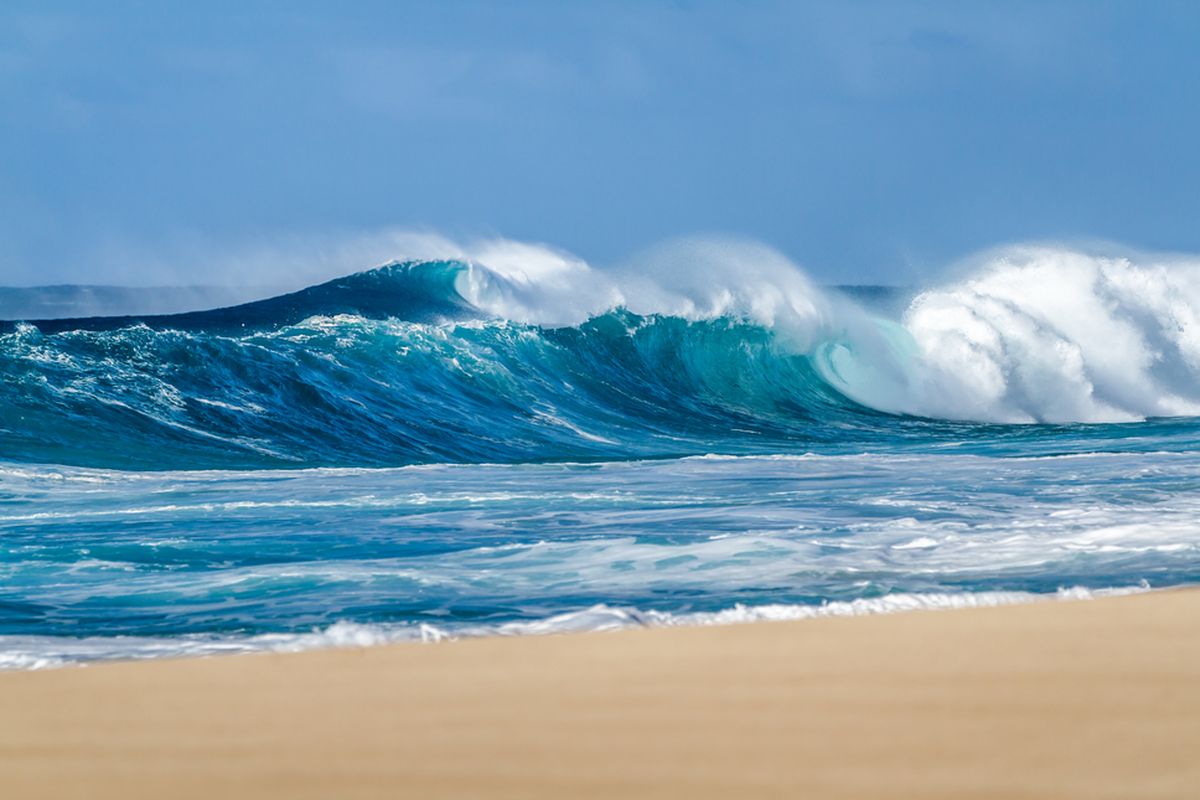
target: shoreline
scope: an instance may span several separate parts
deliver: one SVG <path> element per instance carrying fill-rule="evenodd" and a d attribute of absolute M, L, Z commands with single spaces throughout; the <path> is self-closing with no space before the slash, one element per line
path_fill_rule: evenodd
<path fill-rule="evenodd" d="M 1071 601 L 716 626 L 679 626 L 554 635 L 457 639 L 428 647 L 398 645 L 114 663 L 0 675 L 0 783 L 18 797 L 465 797 L 1005 797 L 1191 797 L 1200 775 L 1200 589 L 1186 588 Z"/>
<path fill-rule="evenodd" d="M 482 638 L 539 636 L 682 627 L 719 627 L 767 622 L 788 622 L 827 618 L 845 618 L 1055 602 L 1069 602 L 1191 588 L 1191 584 L 1155 589 L 1144 584 L 1103 588 L 1063 587 L 1054 592 L 996 591 L 941 593 L 896 593 L 877 597 L 823 602 L 818 605 L 796 604 L 739 604 L 714 611 L 676 613 L 601 604 L 548 617 L 483 626 L 446 629 L 425 623 L 396 625 L 342 621 L 308 631 L 269 633 L 237 638 L 139 637 L 135 636 L 67 638 L 30 636 L 22 637 L 0 636 L 0 674 L 10 671 L 36 671 L 102 664 L 269 653 L 290 654 L 321 650 L 435 643 Z"/>

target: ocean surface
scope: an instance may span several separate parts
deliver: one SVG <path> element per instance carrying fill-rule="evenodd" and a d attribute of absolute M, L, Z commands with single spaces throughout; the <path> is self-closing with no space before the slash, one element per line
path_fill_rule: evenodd
<path fill-rule="evenodd" d="M 36 668 L 79 661 L 646 625 L 697 624 L 985 604 L 1164 587 L 1200 581 L 1200 265 L 1031 247 L 996 252 L 955 278 L 912 290 L 820 288 L 782 256 L 754 244 L 702 241 L 666 248 L 624 268 L 600 270 L 556 251 L 524 245 L 497 246 L 480 257 L 398 262 L 251 304 L 183 314 L 0 323 L 0 668 Z"/>

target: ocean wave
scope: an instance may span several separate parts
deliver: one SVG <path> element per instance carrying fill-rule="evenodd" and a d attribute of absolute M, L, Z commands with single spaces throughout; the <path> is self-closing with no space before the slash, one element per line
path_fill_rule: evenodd
<path fill-rule="evenodd" d="M 877 380 L 878 364 L 844 349 L 829 356 L 837 373 L 851 377 L 836 383 L 849 395 L 876 409 L 941 418 L 1006 422 L 1131 422 L 1150 418 L 1200 415 L 1200 260 L 1161 259 L 1139 262 L 1045 247 L 1023 247 L 997 254 L 967 280 L 919 293 L 896 330 L 897 371 L 887 380 Z"/>
<path fill-rule="evenodd" d="M 1200 261 L 1099 256 L 1049 247 L 1012 249 L 990 256 L 965 279 L 918 292 L 902 314 L 818 287 L 785 257 L 757 244 L 702 240 L 658 249 L 619 269 L 599 270 L 558 250 L 511 243 L 485 248 L 474 258 L 395 263 L 277 297 L 235 307 L 179 315 L 11 323 L 0 337 L 0 450 L 9 460 L 125 468 L 214 468 L 595 460 L 797 451 L 922 440 L 953 443 L 978 434 L 1014 435 L 955 423 L 1132 423 L 1152 417 L 1185 417 L 1200 414 Z"/>

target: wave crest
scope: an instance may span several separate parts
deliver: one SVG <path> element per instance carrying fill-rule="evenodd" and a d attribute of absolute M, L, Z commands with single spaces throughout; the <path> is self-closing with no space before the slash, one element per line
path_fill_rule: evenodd
<path fill-rule="evenodd" d="M 922 292 L 913 301 L 894 334 L 892 374 L 902 376 L 889 384 L 843 381 L 839 388 L 862 403 L 887 411 L 948 419 L 1006 422 L 1130 422 L 1152 417 L 1200 415 L 1200 264 L 1178 260 L 1143 263 L 1052 248 L 1020 248 L 1000 254 L 975 275 L 959 283 Z"/>
<path fill-rule="evenodd" d="M 855 302 L 846 294 L 818 288 L 789 260 L 763 246 L 727 240 L 695 240 L 648 252 L 627 266 L 600 271 L 565 253 L 529 245 L 497 244 L 470 259 L 394 263 L 256 303 L 168 317 L 105 318 L 13 325 L 0 338 L 0 440 L 9 459 L 99 466 L 227 467 L 272 464 L 397 465 L 406 463 L 599 459 L 760 452 L 764 453 L 963 434 L 922 420 L 990 422 L 1129 422 L 1150 417 L 1200 415 L 1200 264 L 1181 260 L 1136 261 L 1051 248 L 1025 248 L 999 253 L 964 280 L 918 293 L 904 313 L 893 317 Z"/>

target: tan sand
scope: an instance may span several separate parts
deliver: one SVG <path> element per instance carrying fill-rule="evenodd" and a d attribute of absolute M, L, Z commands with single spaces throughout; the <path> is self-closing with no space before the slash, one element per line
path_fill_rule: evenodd
<path fill-rule="evenodd" d="M 1200 591 L 1191 590 L 1085 601 L 847 619 L 402 645 L 382 648 L 105 665 L 34 673 L 0 673 L 0 798 L 644 798 L 1168 798 L 1200 798 Z"/>

